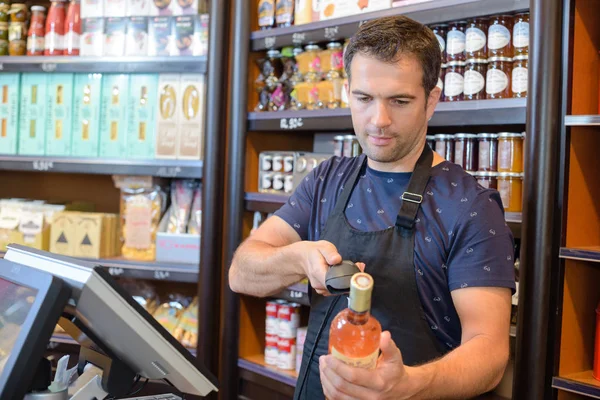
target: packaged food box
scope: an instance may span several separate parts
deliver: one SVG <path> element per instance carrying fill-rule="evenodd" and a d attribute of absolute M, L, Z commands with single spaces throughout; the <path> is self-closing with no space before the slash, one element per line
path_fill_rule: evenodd
<path fill-rule="evenodd" d="M 174 40 L 174 28 L 173 19 L 169 17 L 154 17 L 149 19 L 149 49 L 148 54 L 151 56 L 169 56 L 175 53 L 173 42 Z"/>
<path fill-rule="evenodd" d="M 99 128 L 101 104 L 102 74 L 76 74 L 73 99 L 74 105 L 72 136 L 72 155 L 82 157 L 97 157 L 99 153 Z"/>
<path fill-rule="evenodd" d="M 127 29 L 125 54 L 128 56 L 148 56 L 148 17 L 130 17 L 128 20 Z"/>
<path fill-rule="evenodd" d="M 19 119 L 20 107 L 19 109 L 21 76 L 19 73 L 2 73 L 0 76 L 0 89 L 1 93 L 0 112 L 0 154 L 8 154 L 13 155 L 17 153 L 19 130 Z"/>
<path fill-rule="evenodd" d="M 57 156 L 70 156 L 71 154 L 73 102 L 74 78 L 74 74 L 66 73 L 56 73 L 48 75 L 47 104 L 48 114 L 46 132 L 46 155 Z"/>
<path fill-rule="evenodd" d="M 194 33 L 196 16 L 180 16 L 178 17 L 174 17 L 175 46 L 175 48 L 171 55 L 177 55 L 186 56 L 193 55 Z"/>
<path fill-rule="evenodd" d="M 152 0 L 127 0 L 127 16 L 133 17 L 137 16 L 138 17 L 149 16 L 150 12 L 150 8 L 152 7 Z"/>
<path fill-rule="evenodd" d="M 104 46 L 103 52 L 105 56 L 121 56 L 125 55 L 125 47 L 128 19 L 124 17 L 109 17 L 111 18 L 106 18 L 105 23 Z"/>
<path fill-rule="evenodd" d="M 78 213 L 66 212 L 62 212 L 55 217 L 51 226 L 50 237 L 50 252 L 69 256 L 74 256 L 75 250 L 75 218 Z"/>
<path fill-rule="evenodd" d="M 19 139 L 18 154 L 25 155 L 45 155 L 46 120 L 47 115 L 46 102 L 46 98 L 47 80 L 48 74 L 44 73 L 28 73 L 22 75 L 20 108 Z"/>
<path fill-rule="evenodd" d="M 192 15 L 198 15 L 198 0 L 171 0 L 170 9 L 173 16 Z"/>
<path fill-rule="evenodd" d="M 82 19 L 89 18 L 100 18 L 104 17 L 104 0 L 81 0 L 80 7 L 80 16 Z"/>
<path fill-rule="evenodd" d="M 320 6 L 320 20 L 325 20 L 359 14 L 374 11 L 390 8 L 392 5 L 392 0 L 324 0 Z"/>
<path fill-rule="evenodd" d="M 312 4 L 314 0 L 295 0 L 294 15 L 294 25 L 301 25 L 313 22 L 312 20 L 313 10 Z"/>
<path fill-rule="evenodd" d="M 127 152 L 127 106 L 129 86 L 129 75 L 123 74 L 104 74 L 102 81 L 102 91 L 100 121 L 100 156 L 106 158 L 126 158 Z"/>
<path fill-rule="evenodd" d="M 128 158 L 143 159 L 153 159 L 155 155 L 156 131 L 156 114 L 158 82 L 158 75 L 154 74 L 132 74 L 130 77 L 130 84 L 127 116 L 128 124 L 127 130 L 128 152 L 127 154 Z"/>
<path fill-rule="evenodd" d="M 157 121 L 156 144 L 156 157 L 163 159 L 177 159 L 178 143 L 179 112 L 176 109 L 181 99 L 180 84 L 180 74 L 159 74 Z"/>
<path fill-rule="evenodd" d="M 82 20 L 82 29 L 80 55 L 83 56 L 103 56 L 104 38 L 104 18 L 88 18 Z"/>
<path fill-rule="evenodd" d="M 181 95 L 178 109 L 179 133 L 177 158 L 182 159 L 198 160 L 202 158 L 204 133 L 205 101 L 206 94 L 205 79 L 205 75 L 201 74 L 182 74 L 180 80 L 180 91 Z"/>
<path fill-rule="evenodd" d="M 104 17 L 123 17 L 127 16 L 127 6 L 128 0 L 104 0 Z"/>
<path fill-rule="evenodd" d="M 194 29 L 193 52 L 193 56 L 206 56 L 208 52 L 209 21 L 209 14 L 202 14 L 194 17 L 195 25 Z"/>
<path fill-rule="evenodd" d="M 275 25 L 275 6 L 276 0 L 259 0 L 258 7 L 258 19 L 259 27 L 264 28 L 269 28 Z"/>

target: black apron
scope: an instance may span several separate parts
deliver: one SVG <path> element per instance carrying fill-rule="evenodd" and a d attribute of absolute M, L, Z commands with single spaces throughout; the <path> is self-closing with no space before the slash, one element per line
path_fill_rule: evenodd
<path fill-rule="evenodd" d="M 344 260 L 366 263 L 366 271 L 374 277 L 374 285 L 371 314 L 381 323 L 382 329 L 390 331 L 392 338 L 401 351 L 405 365 L 409 366 L 425 363 L 442 356 L 445 352 L 435 337 L 425 317 L 417 289 L 414 260 L 414 222 L 428 182 L 433 159 L 433 151 L 426 145 L 415 167 L 405 193 L 395 226 L 381 231 L 365 232 L 356 230 L 349 225 L 344 212 L 351 194 L 361 174 L 366 169 L 366 156 L 361 166 L 353 172 L 327 221 L 320 239 L 333 243 Z M 295 400 L 313 400 L 324 399 L 319 370 L 319 357 L 328 353 L 329 331 L 331 320 L 342 310 L 348 307 L 347 296 L 321 296 L 311 289 L 311 309 L 301 368 L 294 396 Z"/>

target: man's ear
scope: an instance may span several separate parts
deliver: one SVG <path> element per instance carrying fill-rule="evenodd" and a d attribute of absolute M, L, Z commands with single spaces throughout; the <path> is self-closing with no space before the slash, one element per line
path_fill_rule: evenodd
<path fill-rule="evenodd" d="M 441 88 L 440 88 L 436 86 L 430 93 L 427 99 L 426 106 L 426 111 L 428 121 L 432 117 L 435 110 L 440 99 L 441 93 Z"/>

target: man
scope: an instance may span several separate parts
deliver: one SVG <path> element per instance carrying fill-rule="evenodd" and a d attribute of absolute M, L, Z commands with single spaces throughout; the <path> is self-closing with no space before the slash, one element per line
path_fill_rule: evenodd
<path fill-rule="evenodd" d="M 500 382 L 508 359 L 511 292 L 514 288 L 513 238 L 505 222 L 500 198 L 496 191 L 483 188 L 458 166 L 444 160 L 426 145 L 427 122 L 433 114 L 440 95 L 437 86 L 441 56 L 437 40 L 429 29 L 405 17 L 397 16 L 364 23 L 348 45 L 344 60 L 349 79 L 348 93 L 354 128 L 364 154 L 354 158 L 332 158 L 318 167 L 298 188 L 287 203 L 239 247 L 230 270 L 230 284 L 233 291 L 256 296 L 269 296 L 307 276 L 312 287 L 311 312 L 301 371 L 295 393 L 295 399 L 414 399 L 471 398 L 491 390 Z M 328 268 L 345 259 L 357 262 L 375 279 L 371 312 L 382 323 L 381 353 L 376 369 L 369 371 L 352 368 L 327 354 L 329 325 L 334 316 L 348 304 L 338 296 L 327 296 L 324 278 Z"/>

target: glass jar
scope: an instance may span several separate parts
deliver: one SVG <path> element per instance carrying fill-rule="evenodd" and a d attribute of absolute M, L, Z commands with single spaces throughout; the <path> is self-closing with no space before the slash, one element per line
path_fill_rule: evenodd
<path fill-rule="evenodd" d="M 9 15 L 10 5 L 7 3 L 0 3 L 0 22 L 8 22 L 9 20 Z"/>
<path fill-rule="evenodd" d="M 523 177 L 523 173 L 506 172 L 498 173 L 498 189 L 504 208 L 506 212 L 522 212 L 522 199 Z"/>
<path fill-rule="evenodd" d="M 486 99 L 503 99 L 512 97 L 511 83 L 512 67 L 512 59 L 505 57 L 493 57 L 488 59 L 488 67 L 486 75 Z"/>
<path fill-rule="evenodd" d="M 510 133 L 504 132 L 498 134 L 498 172 L 523 172 L 523 151 L 524 135 L 521 133 Z"/>
<path fill-rule="evenodd" d="M 452 22 L 454 23 L 449 24 L 447 35 L 446 44 L 446 62 L 457 61 L 465 61 L 465 56 L 466 36 L 465 34 L 467 22 L 465 21 Z"/>
<path fill-rule="evenodd" d="M 509 15 L 497 15 L 489 19 L 488 36 L 488 57 L 513 57 L 513 52 L 512 37 L 511 33 L 513 29 L 513 17 Z"/>
<path fill-rule="evenodd" d="M 64 55 L 64 40 L 66 16 L 65 13 L 65 6 L 62 1 L 52 0 L 46 21 L 45 38 L 45 48 L 44 55 L 49 56 Z"/>
<path fill-rule="evenodd" d="M 459 101 L 463 100 L 464 82 L 465 62 L 461 61 L 453 61 L 447 64 L 444 85 L 444 91 L 445 101 L 450 102 Z"/>
<path fill-rule="evenodd" d="M 513 94 L 513 97 L 518 98 L 527 97 L 528 85 L 528 55 L 520 55 L 514 57 L 511 80 L 511 90 Z"/>
<path fill-rule="evenodd" d="M 308 69 L 304 79 L 309 82 L 317 82 L 322 79 L 321 56 L 321 48 L 317 45 L 312 44 L 305 47 L 305 53 L 308 59 Z"/>
<path fill-rule="evenodd" d="M 345 63 L 344 58 L 345 58 L 346 50 L 349 44 L 350 39 L 346 39 L 344 42 L 342 56 L 342 74 L 343 78 L 348 78 L 345 67 Z"/>
<path fill-rule="evenodd" d="M 306 104 L 306 109 L 311 110 L 316 110 L 321 109 L 322 104 L 320 95 L 319 86 L 318 86 L 320 82 L 306 82 L 308 86 L 308 100 Z"/>
<path fill-rule="evenodd" d="M 448 29 L 448 25 L 446 24 L 439 24 L 431 26 L 431 29 L 435 35 L 439 43 L 441 52 L 442 52 L 442 60 L 443 62 L 446 58 L 446 40 Z"/>
<path fill-rule="evenodd" d="M 529 28 L 530 14 L 527 12 L 521 13 L 514 16 L 513 38 L 514 56 L 525 55 L 529 55 Z"/>
<path fill-rule="evenodd" d="M 478 146 L 478 171 L 490 171 L 497 172 L 498 170 L 497 164 L 498 158 L 498 135 L 491 133 L 483 133 L 477 134 Z"/>
<path fill-rule="evenodd" d="M 465 43 L 466 58 L 487 58 L 487 32 L 489 23 L 486 18 L 475 18 L 468 21 L 466 32 L 466 45 Z"/>
<path fill-rule="evenodd" d="M 487 172 L 477 171 L 474 175 L 479 185 L 485 188 L 494 189 L 498 188 L 497 182 L 498 172 Z"/>
<path fill-rule="evenodd" d="M 306 52 L 300 48 L 294 48 L 294 56 L 295 56 L 297 72 L 301 82 L 306 78 L 305 77 L 309 70 L 310 59 L 312 55 Z"/>
<path fill-rule="evenodd" d="M 430 146 L 431 149 L 435 151 L 435 136 L 433 135 L 426 135 L 426 142 L 428 146 Z"/>
<path fill-rule="evenodd" d="M 41 6 L 31 6 L 32 15 L 28 32 L 27 45 L 27 56 L 40 56 L 44 54 L 44 49 L 45 41 L 44 37 L 45 33 L 45 8 Z"/>
<path fill-rule="evenodd" d="M 327 69 L 325 69 L 325 64 L 322 65 L 322 70 L 327 72 L 326 79 L 329 80 L 337 79 L 342 77 L 343 67 L 343 49 L 341 44 L 337 42 L 330 42 L 327 46 L 327 54 L 328 58 L 327 65 Z"/>
<path fill-rule="evenodd" d="M 486 98 L 485 85 L 487 66 L 488 61 L 486 59 L 476 58 L 476 59 L 467 59 L 464 75 L 464 100 L 482 100 Z"/>
<path fill-rule="evenodd" d="M 476 153 L 477 143 L 477 135 L 464 133 L 461 133 L 454 135 L 454 163 L 458 164 L 466 171 L 473 171 L 477 170 L 477 157 Z"/>
<path fill-rule="evenodd" d="M 5 56 L 9 55 L 9 49 L 8 51 L 9 45 L 9 26 L 8 22 L 0 22 L 0 56 Z"/>
<path fill-rule="evenodd" d="M 21 3 L 13 3 L 10 7 L 8 13 L 10 17 L 10 22 L 20 22 L 25 23 L 27 20 L 28 13 L 26 4 Z"/>
<path fill-rule="evenodd" d="M 435 151 L 445 159 L 451 162 L 454 162 L 454 144 L 453 135 L 443 134 L 438 134 L 434 136 L 435 142 Z"/>
<path fill-rule="evenodd" d="M 444 89 L 445 75 L 447 66 L 446 64 L 442 64 L 440 69 L 440 73 L 436 87 L 440 88 L 441 92 L 439 101 L 441 102 L 445 101 Z"/>

